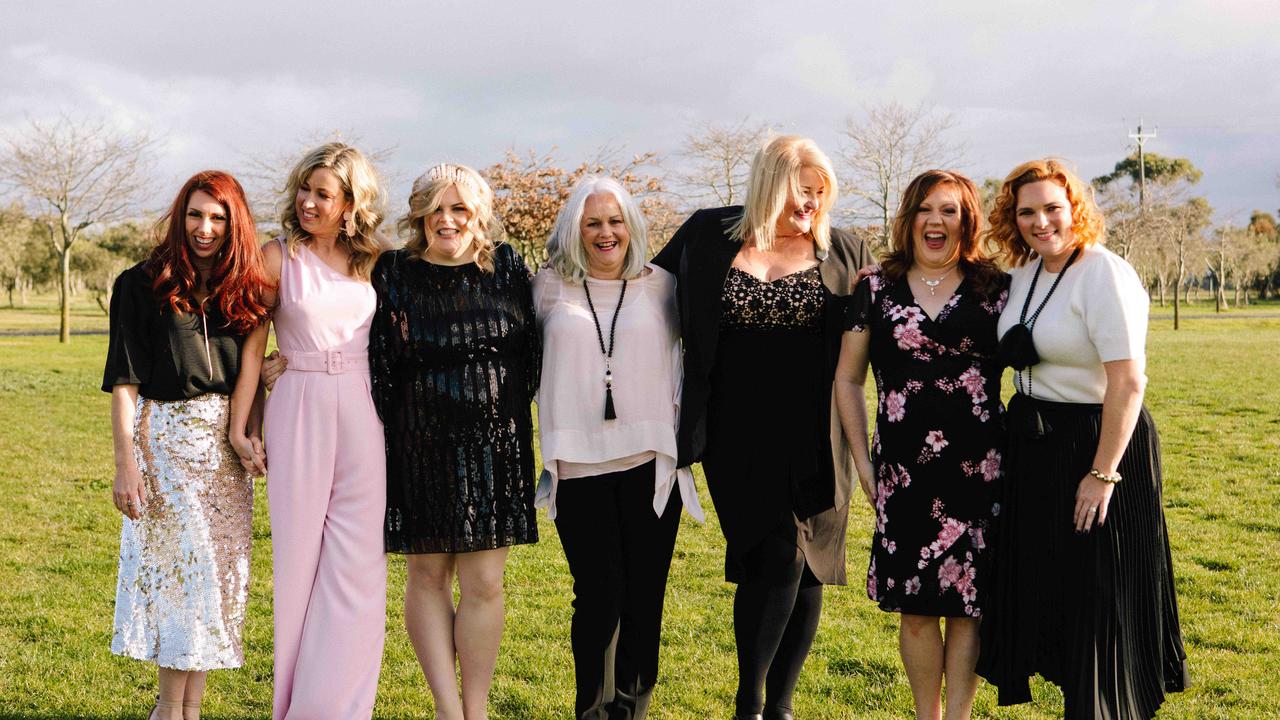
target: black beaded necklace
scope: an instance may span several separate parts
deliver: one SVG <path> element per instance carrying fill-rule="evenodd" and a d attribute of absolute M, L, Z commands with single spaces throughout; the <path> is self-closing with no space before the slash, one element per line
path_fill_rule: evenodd
<path fill-rule="evenodd" d="M 1058 273 L 1045 296 L 1041 301 L 1034 312 L 1028 317 L 1028 312 L 1044 262 L 1042 257 L 1031 282 L 1019 318 L 1019 323 L 1027 328 L 1028 336 L 1032 332 L 1036 321 L 1061 281 L 1067 270 L 1074 262 L 1080 253 L 1080 248 L 1076 247 L 1063 267 Z M 1025 367 L 1027 386 L 1026 394 L 1031 396 L 1033 379 L 1032 372 L 1032 366 Z M 1022 370 L 1015 371 L 1015 379 L 1020 391 Z"/>
<path fill-rule="evenodd" d="M 615 345 L 615 335 L 617 319 L 624 300 L 627 286 L 627 280 L 623 279 L 618 302 L 610 326 L 609 342 L 607 348 L 604 341 L 602 330 L 590 293 L 588 281 L 585 277 L 583 282 L 585 294 L 595 327 L 601 351 L 605 359 L 605 369 L 604 380 L 606 388 L 604 416 L 605 420 L 617 419 L 612 394 L 611 358 Z"/>

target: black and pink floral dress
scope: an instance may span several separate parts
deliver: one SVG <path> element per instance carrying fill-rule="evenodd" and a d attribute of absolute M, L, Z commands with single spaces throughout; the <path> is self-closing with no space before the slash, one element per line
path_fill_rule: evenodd
<path fill-rule="evenodd" d="M 978 293 L 965 278 L 936 318 L 929 318 L 917 304 L 905 277 L 896 281 L 874 274 L 860 284 L 849 307 L 848 326 L 855 331 L 871 330 L 869 356 L 879 397 L 871 455 L 877 478 L 876 524 L 867 579 L 867 593 L 885 611 L 931 616 L 980 617 L 989 526 L 997 511 L 995 486 L 1000 477 L 1004 411 L 1000 398 L 1001 369 L 993 359 L 997 345 L 996 324 L 1009 292 L 1007 275 L 991 297 Z"/>

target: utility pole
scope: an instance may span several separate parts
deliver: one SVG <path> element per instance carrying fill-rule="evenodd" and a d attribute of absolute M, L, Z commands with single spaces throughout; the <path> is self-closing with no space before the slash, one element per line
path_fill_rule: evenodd
<path fill-rule="evenodd" d="M 1153 130 L 1148 133 L 1143 133 L 1143 122 L 1140 117 L 1136 133 L 1130 133 L 1129 138 L 1136 140 L 1138 148 L 1139 162 L 1139 205 L 1140 213 L 1145 213 L 1145 166 L 1144 143 L 1148 138 L 1153 138 L 1157 137 L 1157 131 Z"/>

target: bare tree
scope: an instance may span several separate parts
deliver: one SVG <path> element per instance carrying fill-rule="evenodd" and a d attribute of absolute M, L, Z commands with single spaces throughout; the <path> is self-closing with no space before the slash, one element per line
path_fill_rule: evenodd
<path fill-rule="evenodd" d="M 840 156 L 845 175 L 841 180 L 848 196 L 856 198 L 860 207 L 855 208 L 855 213 L 880 225 L 881 242 L 887 245 L 893 217 L 904 189 L 912 178 L 927 169 L 954 167 L 962 158 L 961 148 L 947 142 L 944 136 L 956 123 L 950 114 L 937 114 L 924 104 L 909 108 L 894 101 L 870 107 L 862 120 L 852 117 L 846 119 Z"/>
<path fill-rule="evenodd" d="M 1188 271 L 1199 264 L 1197 258 L 1203 250 L 1204 232 L 1210 224 L 1212 209 L 1204 198 L 1194 197 L 1180 204 L 1159 208 L 1156 223 L 1162 230 L 1171 251 L 1176 280 L 1173 287 L 1174 330 L 1180 329 L 1180 310 L 1186 299 L 1180 297 L 1180 292 L 1188 282 Z"/>
<path fill-rule="evenodd" d="M 59 261 L 60 291 L 60 342 L 70 342 L 71 262 L 73 247 L 86 229 L 96 224 L 121 220 L 133 213 L 148 182 L 151 149 L 154 142 L 148 134 L 127 132 L 108 126 L 104 120 L 78 120 L 65 115 L 50 122 L 32 120 L 20 131 L 4 139 L 4 154 L 0 161 L 2 174 L 26 202 L 34 215 L 45 216 L 45 230 Z"/>
<path fill-rule="evenodd" d="M 28 259 L 36 238 L 35 223 L 18 203 L 14 203 L 6 207 L 0 207 L 0 280 L 7 291 L 9 308 L 15 307 L 15 293 L 19 293 L 23 306 L 26 301 L 25 292 L 30 279 L 27 269 Z"/>
<path fill-rule="evenodd" d="M 697 123 L 692 131 L 687 135 L 677 155 L 691 162 L 691 167 L 677 176 L 678 184 L 688 190 L 691 200 L 727 206 L 743 203 L 751 161 L 770 130 L 765 123 L 752 123 L 748 117 L 734 125 L 725 125 L 706 122 Z"/>

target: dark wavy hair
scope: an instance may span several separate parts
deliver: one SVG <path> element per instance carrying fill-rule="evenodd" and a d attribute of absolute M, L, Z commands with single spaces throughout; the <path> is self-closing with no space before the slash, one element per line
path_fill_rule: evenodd
<path fill-rule="evenodd" d="M 152 288 L 161 305 L 175 312 L 189 313 L 198 311 L 195 295 L 198 275 L 191 261 L 185 220 L 188 204 L 195 191 L 204 191 L 225 208 L 227 218 L 226 239 L 215 257 L 210 275 L 206 280 L 209 302 L 216 303 L 229 329 L 237 333 L 247 333 L 269 317 L 271 306 L 267 299 L 273 288 L 266 275 L 253 219 L 242 187 L 234 177 L 222 171 L 208 170 L 193 175 L 182 187 L 169 210 L 157 223 L 154 230 L 158 241 L 146 262 L 146 268 L 152 280 Z"/>
<path fill-rule="evenodd" d="M 913 228 L 916 214 L 927 197 L 937 186 L 948 185 L 955 187 L 959 196 L 961 213 L 960 227 L 961 235 L 957 250 L 959 267 L 979 294 L 990 295 L 997 291 L 1003 272 L 997 264 L 982 237 L 983 211 L 978 190 L 971 180 L 958 172 L 934 169 L 923 172 L 908 184 L 892 224 L 890 250 L 881 262 L 884 275 L 895 280 L 904 279 L 914 261 Z"/>

